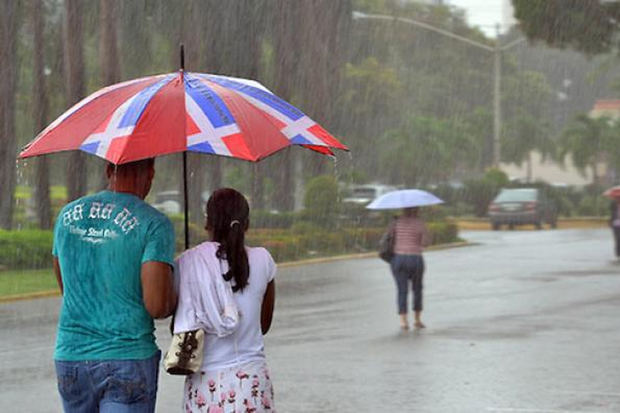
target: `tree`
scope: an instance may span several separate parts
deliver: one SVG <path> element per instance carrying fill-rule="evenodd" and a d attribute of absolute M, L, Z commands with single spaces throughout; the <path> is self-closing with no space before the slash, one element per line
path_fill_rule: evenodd
<path fill-rule="evenodd" d="M 612 129 L 609 118 L 604 117 L 598 118 L 592 118 L 585 114 L 581 114 L 576 117 L 563 132 L 559 144 L 559 158 L 563 162 L 570 153 L 573 163 L 584 175 L 587 168 L 591 168 L 593 184 L 598 185 L 600 181 L 599 165 L 604 159 L 605 153 L 610 153 L 608 146 L 610 142 L 614 142 L 618 139 L 611 139 Z"/>
<path fill-rule="evenodd" d="M 0 197 L 0 228 L 10 229 L 13 223 L 14 193 L 16 182 L 16 176 L 15 159 L 16 155 L 15 110 L 15 97 L 18 74 L 17 49 L 17 37 L 20 21 L 20 3 L 13 0 L 0 0 L 0 140 L 0 185 L 3 193 Z"/>
<path fill-rule="evenodd" d="M 533 116 L 525 111 L 520 111 L 521 113 L 506 122 L 502 136 L 502 160 L 514 163 L 520 166 L 524 161 L 526 164 L 526 178 L 527 182 L 532 182 L 532 152 L 536 150 L 540 152 L 543 158 L 552 153 L 553 143 L 550 137 L 548 124 Z"/>
<path fill-rule="evenodd" d="M 393 184 L 402 184 L 408 186 L 417 186 L 445 180 L 449 178 L 464 165 L 471 164 L 472 157 L 478 156 L 478 148 L 474 145 L 475 140 L 466 133 L 466 127 L 458 122 L 422 116 L 412 116 L 402 127 L 388 131 L 377 144 L 385 150 L 381 151 L 379 168 L 383 175 Z"/>
<path fill-rule="evenodd" d="M 65 64 L 67 96 L 69 105 L 73 105 L 85 96 L 85 82 L 83 52 L 82 11 L 82 2 L 79 0 L 65 0 L 65 22 L 64 33 L 65 37 L 64 41 L 66 65 Z M 75 151 L 70 156 L 66 170 L 67 188 L 69 201 L 76 199 L 85 194 L 87 187 L 87 169 L 85 155 L 79 151 Z"/>
<path fill-rule="evenodd" d="M 571 47 L 589 54 L 598 54 L 610 51 L 619 46 L 617 35 L 620 29 L 620 3 L 613 1 L 589 0 L 512 0 L 515 12 L 514 16 L 518 20 L 523 31 L 531 40 L 542 40 L 554 47 L 566 48 Z"/>
<path fill-rule="evenodd" d="M 48 101 L 44 71 L 45 61 L 44 54 L 45 50 L 44 41 L 45 24 L 42 16 L 44 7 L 43 0 L 33 0 L 32 6 L 32 10 L 34 65 L 33 99 L 34 107 L 34 116 L 37 132 L 43 130 L 47 124 Z M 35 203 L 39 220 L 39 226 L 43 229 L 50 229 L 52 226 L 52 216 L 49 183 L 49 169 L 48 160 L 46 156 L 42 156 L 37 159 L 35 186 Z"/>
<path fill-rule="evenodd" d="M 99 42 L 99 62 L 101 86 L 107 86 L 119 82 L 121 77 L 121 66 L 118 45 L 117 34 L 118 30 L 117 26 L 118 20 L 118 4 L 117 0 L 99 0 L 100 12 L 100 18 L 99 25 L 100 29 Z M 107 177 L 102 169 L 100 173 L 100 178 L 99 185 L 101 189 L 107 187 Z"/>
<path fill-rule="evenodd" d="M 286 0 L 275 0 L 273 7 L 272 35 L 274 46 L 274 90 L 276 94 L 285 100 L 292 101 L 295 83 L 298 79 L 297 64 L 298 55 L 301 45 L 300 35 L 297 30 L 300 25 L 301 18 L 299 10 L 294 3 Z M 294 210 L 294 193 L 295 189 L 293 180 L 294 160 L 292 150 L 288 148 L 278 155 L 279 167 L 275 170 L 276 174 L 275 179 L 278 183 L 274 196 L 274 200 L 279 209 L 287 211 Z"/>

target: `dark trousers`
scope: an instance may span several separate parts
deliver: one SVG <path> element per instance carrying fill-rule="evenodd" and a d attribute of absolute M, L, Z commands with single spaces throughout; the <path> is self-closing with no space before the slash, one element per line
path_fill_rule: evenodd
<path fill-rule="evenodd" d="M 616 257 L 619 257 L 620 259 L 620 227 L 612 227 L 613 232 L 614 236 L 615 244 L 615 249 Z"/>
<path fill-rule="evenodd" d="M 407 312 L 407 298 L 410 281 L 413 294 L 413 311 L 422 311 L 423 306 L 422 299 L 424 265 L 424 261 L 421 255 L 395 255 L 390 263 L 392 272 L 397 288 L 397 305 L 399 314 L 403 314 Z"/>

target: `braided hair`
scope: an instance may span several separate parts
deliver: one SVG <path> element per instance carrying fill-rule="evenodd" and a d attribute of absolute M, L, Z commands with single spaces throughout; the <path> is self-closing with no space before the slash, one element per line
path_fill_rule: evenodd
<path fill-rule="evenodd" d="M 215 191 L 208 200 L 206 207 L 207 218 L 206 223 L 206 229 L 211 233 L 212 241 L 220 243 L 216 253 L 217 258 L 228 260 L 229 270 L 223 277 L 227 282 L 234 278 L 233 292 L 242 291 L 248 285 L 249 271 L 248 257 L 246 252 L 244 236 L 249 224 L 249 206 L 247 201 L 241 193 L 231 188 L 222 188 Z"/>

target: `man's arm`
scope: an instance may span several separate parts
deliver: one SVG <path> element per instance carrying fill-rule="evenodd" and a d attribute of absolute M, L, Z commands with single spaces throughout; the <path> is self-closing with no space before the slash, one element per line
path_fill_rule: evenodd
<path fill-rule="evenodd" d="M 61 294 L 64 294 L 64 290 L 63 285 L 61 272 L 59 262 L 57 257 L 53 257 L 53 269 Z"/>
<path fill-rule="evenodd" d="M 173 277 L 172 270 L 169 264 L 156 261 L 147 261 L 141 265 L 141 278 L 143 293 L 143 299 L 146 309 L 153 318 L 165 318 L 173 314 L 176 307 L 176 294 L 174 290 Z"/>
<path fill-rule="evenodd" d="M 268 283 L 263 299 L 261 311 L 261 331 L 264 336 L 269 330 L 271 325 L 275 302 L 275 281 L 273 280 Z"/>

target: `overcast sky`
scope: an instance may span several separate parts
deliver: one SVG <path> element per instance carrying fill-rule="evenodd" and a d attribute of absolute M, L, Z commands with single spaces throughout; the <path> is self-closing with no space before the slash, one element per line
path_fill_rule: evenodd
<path fill-rule="evenodd" d="M 511 8 L 506 11 L 510 17 L 512 13 L 510 0 L 448 0 L 447 4 L 458 7 L 466 10 L 467 19 L 470 25 L 477 26 L 489 36 L 495 37 L 495 24 L 500 22 L 502 33 L 508 28 L 504 26 L 508 23 L 504 18 L 504 8 Z"/>

